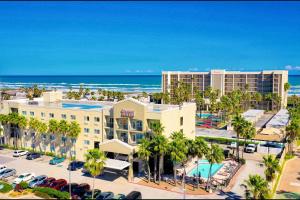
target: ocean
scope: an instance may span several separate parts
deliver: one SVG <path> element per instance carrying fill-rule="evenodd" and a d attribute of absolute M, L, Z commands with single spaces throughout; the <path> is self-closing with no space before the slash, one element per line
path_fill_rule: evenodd
<path fill-rule="evenodd" d="M 8 88 L 29 87 L 37 83 L 39 87 L 44 87 L 47 89 L 54 89 L 54 88 L 67 91 L 71 87 L 74 89 L 78 89 L 80 86 L 82 84 L 92 90 L 103 89 L 126 92 L 161 92 L 161 75 L 106 75 L 100 76 L 0 76 L 0 88 Z M 291 85 L 291 90 L 289 91 L 289 95 L 295 94 L 300 96 L 300 75 L 289 75 L 289 82 Z"/>

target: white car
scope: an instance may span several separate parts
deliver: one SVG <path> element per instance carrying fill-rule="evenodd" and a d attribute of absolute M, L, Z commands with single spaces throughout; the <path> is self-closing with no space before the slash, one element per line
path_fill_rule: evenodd
<path fill-rule="evenodd" d="M 230 146 L 227 147 L 231 149 L 236 149 L 237 147 L 237 143 L 235 142 L 231 142 Z"/>
<path fill-rule="evenodd" d="M 245 152 L 250 153 L 254 153 L 256 148 L 256 145 L 254 144 L 248 144 L 246 148 L 245 147 Z"/>
<path fill-rule="evenodd" d="M 18 157 L 22 156 L 27 155 L 28 151 L 20 150 L 15 150 L 13 153 L 13 157 Z"/>
<path fill-rule="evenodd" d="M 30 181 L 31 180 L 35 177 L 35 174 L 33 173 L 24 173 L 20 175 L 13 181 L 13 184 L 18 184 L 23 181 L 26 182 Z"/>
<path fill-rule="evenodd" d="M 0 172 L 7 168 L 6 166 L 2 165 L 0 165 Z"/>

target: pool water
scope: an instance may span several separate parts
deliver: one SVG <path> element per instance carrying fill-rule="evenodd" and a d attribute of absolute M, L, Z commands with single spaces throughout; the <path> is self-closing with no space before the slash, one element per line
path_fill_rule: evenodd
<path fill-rule="evenodd" d="M 196 113 L 197 117 L 202 118 L 208 118 L 212 116 L 212 114 L 208 113 L 202 113 L 201 115 L 197 113 L 197 115 Z"/>
<path fill-rule="evenodd" d="M 201 177 L 208 178 L 210 165 L 207 160 L 199 160 L 198 169 L 198 173 L 201 173 Z M 212 165 L 211 172 L 211 176 L 212 176 L 219 171 L 224 164 L 218 164 L 216 163 Z M 192 177 L 193 175 L 197 176 L 200 174 L 197 174 L 197 166 L 194 167 L 187 175 Z"/>
<path fill-rule="evenodd" d="M 98 105 L 94 105 L 82 104 L 78 104 L 66 103 L 62 103 L 62 108 L 68 108 L 77 109 L 81 109 L 85 110 L 92 109 L 102 108 L 102 106 Z"/>

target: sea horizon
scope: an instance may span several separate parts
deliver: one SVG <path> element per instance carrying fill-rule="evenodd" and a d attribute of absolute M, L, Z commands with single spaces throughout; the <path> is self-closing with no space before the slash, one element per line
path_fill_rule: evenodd
<path fill-rule="evenodd" d="M 154 74 L 122 74 L 118 75 L 0 75 L 0 89 L 7 88 L 14 89 L 22 87 L 30 87 L 36 84 L 40 87 L 44 87 L 47 89 L 59 89 L 57 90 L 67 91 L 71 88 L 75 90 L 79 89 L 80 85 L 84 85 L 92 90 L 96 90 L 100 89 L 116 91 L 127 92 L 147 92 L 151 93 L 156 92 L 162 92 L 161 83 L 161 74 L 158 75 Z M 291 88 L 288 95 L 294 95 L 292 94 L 300 95 L 300 75 L 289 75 L 289 83 L 291 84 Z"/>

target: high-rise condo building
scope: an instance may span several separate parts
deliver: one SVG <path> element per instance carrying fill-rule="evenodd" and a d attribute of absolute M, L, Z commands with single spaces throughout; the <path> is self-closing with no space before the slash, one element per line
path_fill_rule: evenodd
<path fill-rule="evenodd" d="M 212 70 L 208 72 L 192 72 L 170 71 L 166 71 L 162 72 L 162 91 L 170 93 L 171 97 L 174 95 L 174 90 L 178 85 L 179 82 L 190 84 L 192 88 L 192 95 L 194 95 L 196 90 L 204 91 L 209 86 L 220 91 L 220 95 L 226 94 L 236 89 L 244 90 L 247 83 L 249 87 L 249 93 L 258 92 L 262 94 L 273 93 L 277 93 L 282 99 L 282 106 L 286 106 L 287 102 L 287 95 L 284 89 L 284 84 L 288 82 L 288 71 L 284 70 L 273 70 L 253 72 L 230 71 L 222 70 Z"/>

